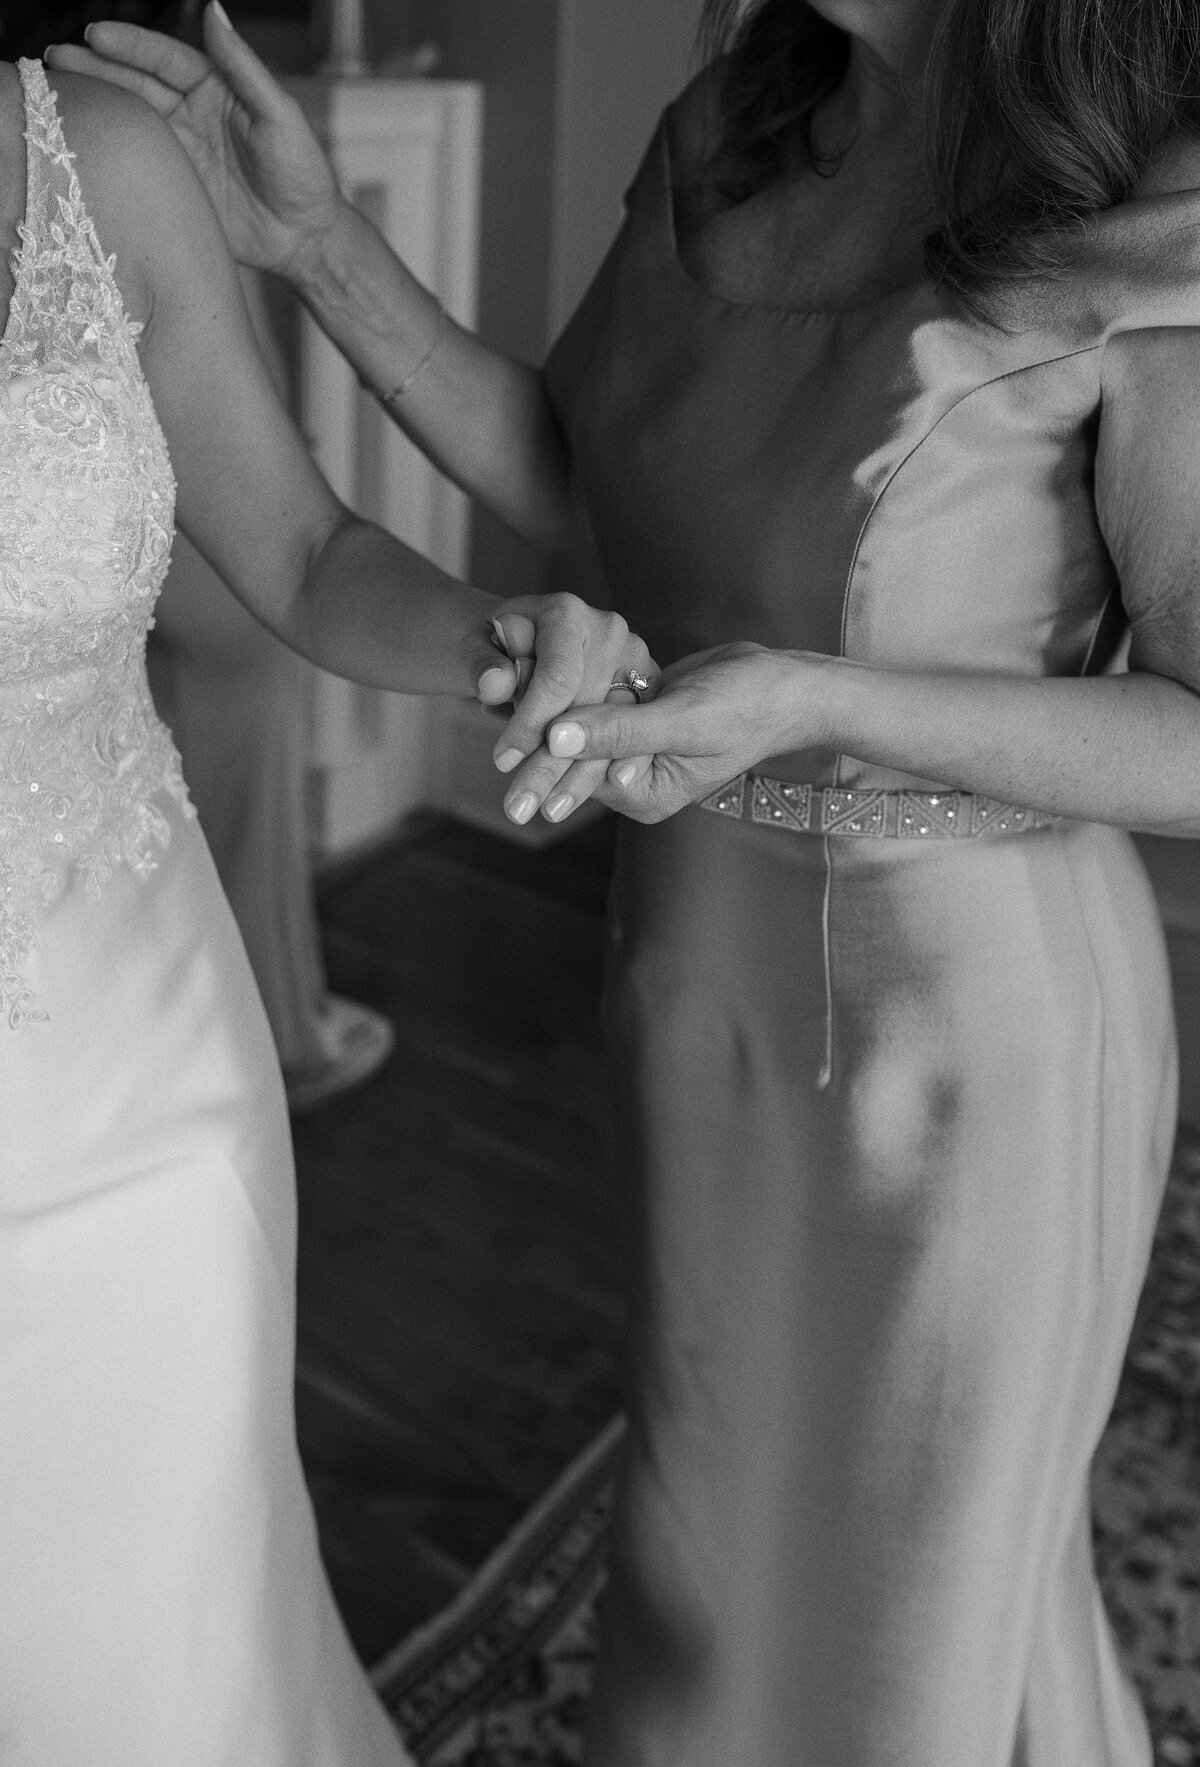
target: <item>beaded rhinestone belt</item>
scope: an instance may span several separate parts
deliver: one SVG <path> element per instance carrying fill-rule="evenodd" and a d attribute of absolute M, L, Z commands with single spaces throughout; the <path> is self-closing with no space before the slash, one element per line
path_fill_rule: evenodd
<path fill-rule="evenodd" d="M 699 807 L 714 813 L 800 833 L 867 838 L 943 839 L 1021 833 L 1053 824 L 1059 818 L 980 795 L 958 791 L 935 792 L 814 787 L 747 772 L 700 802 Z"/>

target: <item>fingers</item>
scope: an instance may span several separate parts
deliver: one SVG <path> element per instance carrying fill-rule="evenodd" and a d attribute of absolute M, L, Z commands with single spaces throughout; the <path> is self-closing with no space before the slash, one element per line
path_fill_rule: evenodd
<path fill-rule="evenodd" d="M 546 746 L 550 756 L 565 760 L 635 758 L 676 749 L 679 741 L 678 713 L 662 709 L 662 701 L 624 705 L 610 704 L 572 709 L 570 716 L 555 719 L 547 732 Z"/>
<path fill-rule="evenodd" d="M 492 617 L 490 645 L 499 654 L 500 662 L 494 654 L 488 658 L 477 678 L 477 694 L 484 707 L 498 713 L 519 701 L 531 678 L 535 664 L 531 652 L 533 627 L 529 626 L 530 651 L 522 652 L 518 647 L 522 634 L 515 639 L 511 634 L 517 630 L 517 622 L 510 615 L 508 628 L 496 617 Z"/>
<path fill-rule="evenodd" d="M 497 708 L 508 706 L 519 699 L 532 674 L 533 665 L 531 660 L 526 658 L 509 659 L 493 650 L 490 654 L 481 657 L 477 663 L 476 690 L 480 702 L 486 707 Z"/>
<path fill-rule="evenodd" d="M 495 756 L 501 771 L 509 771 L 524 757 L 534 753 L 542 746 L 543 732 L 551 719 L 575 703 L 584 685 L 591 611 L 574 597 L 548 597 L 536 622 L 534 644 L 536 663 L 533 678 L 503 740 L 505 747 Z"/>
<path fill-rule="evenodd" d="M 606 757 L 574 762 L 555 760 L 543 746 L 524 763 L 510 784 L 504 800 L 505 813 L 513 820 L 523 824 L 539 811 L 552 823 L 562 822 L 584 803 L 607 786 L 610 767 Z M 653 763 L 649 756 L 626 762 L 614 762 L 614 768 L 633 767 L 629 783 L 646 773 Z M 614 689 L 609 696 L 609 701 L 615 705 L 636 705 L 634 694 L 622 689 Z"/>
<path fill-rule="evenodd" d="M 502 649 L 511 657 L 534 657 L 537 629 L 532 619 L 522 614 L 507 610 L 493 619 L 493 629 Z"/>
<path fill-rule="evenodd" d="M 544 597 L 527 619 L 533 628 L 537 663 L 531 683 L 504 737 L 496 744 L 495 761 L 501 772 L 509 772 L 541 748 L 548 723 L 574 704 L 598 704 L 610 691 L 614 679 L 631 670 L 657 685 L 658 673 L 643 642 L 631 633 L 621 616 L 593 609 L 572 595 Z M 506 606 L 499 615 L 506 628 L 518 626 Z"/>
<path fill-rule="evenodd" d="M 232 26 L 221 8 L 211 2 L 204 13 L 203 28 L 205 45 L 212 62 L 221 72 L 234 94 L 254 117 L 267 120 L 287 112 L 292 101 L 258 56 Z"/>
<path fill-rule="evenodd" d="M 206 54 L 153 30 L 113 21 L 94 23 L 86 29 L 87 50 L 61 45 L 47 55 L 52 66 L 102 77 L 143 97 L 162 115 L 170 115 L 181 99 L 191 95 L 216 66 L 232 91 L 254 117 L 265 120 L 282 115 L 289 106 L 289 97 L 216 4 L 207 5 L 203 25 Z"/>
<path fill-rule="evenodd" d="M 169 117 L 180 103 L 181 93 L 178 89 L 149 74 L 105 58 L 90 49 L 75 45 L 60 45 L 47 49 L 44 60 L 52 69 L 91 76 L 127 90 L 146 101 L 163 117 Z M 129 30 L 135 27 L 116 27 Z"/>
<path fill-rule="evenodd" d="M 601 761 L 574 764 L 550 791 L 542 807 L 542 813 L 547 820 L 556 824 L 564 821 L 604 785 L 606 774 L 605 762 Z"/>
<path fill-rule="evenodd" d="M 146 76 L 173 91 L 176 99 L 189 93 L 202 83 L 210 70 L 208 58 L 200 51 L 163 34 L 134 25 L 105 20 L 88 26 L 85 35 L 88 46 L 106 66 L 99 70 L 103 77 L 112 77 L 118 64 L 127 71 Z"/>
<path fill-rule="evenodd" d="M 503 802 L 504 812 L 508 819 L 520 825 L 527 824 L 552 796 L 561 795 L 555 791 L 564 777 L 572 770 L 571 763 L 551 758 L 542 747 L 521 766 L 506 790 Z M 562 810 L 559 820 L 569 813 L 572 806 Z"/>
<path fill-rule="evenodd" d="M 653 757 L 648 755 L 640 757 L 629 757 L 612 762 L 606 769 L 605 782 L 610 789 L 637 797 L 653 765 Z"/>

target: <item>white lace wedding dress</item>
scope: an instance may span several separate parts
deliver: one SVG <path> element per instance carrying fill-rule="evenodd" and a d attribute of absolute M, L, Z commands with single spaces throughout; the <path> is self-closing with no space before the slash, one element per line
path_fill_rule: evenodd
<path fill-rule="evenodd" d="M 0 1760 L 4 1767 L 395 1767 L 406 1758 L 350 1649 L 323 1576 L 292 1423 L 295 1180 L 278 1063 L 241 943 L 145 684 L 144 641 L 172 542 L 173 476 L 116 284 L 90 224 L 41 65 L 21 63 L 29 143 L 27 209 L 0 369 Z"/>

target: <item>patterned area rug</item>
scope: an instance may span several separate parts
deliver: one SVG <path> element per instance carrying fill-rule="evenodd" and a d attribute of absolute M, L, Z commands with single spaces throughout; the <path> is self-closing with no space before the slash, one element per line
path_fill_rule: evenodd
<path fill-rule="evenodd" d="M 462 1598 L 378 1667 L 375 1684 L 421 1767 L 575 1767 L 581 1762 L 584 1721 L 594 1659 L 597 1597 L 603 1586 L 606 1542 L 623 1431 L 617 1419 L 567 1473 L 475 1579 Z M 1158 1767 L 1200 1767 L 1200 1135 L 1181 1139 L 1119 1394 L 1095 1464 L 1093 1481 L 1097 1564 L 1115 1629 L 1150 1715 Z"/>
<path fill-rule="evenodd" d="M 1200 1135 L 1182 1135 L 1117 1399 L 1093 1467 L 1093 1503 L 1097 1566 L 1112 1621 L 1151 1718 L 1159 1767 L 1200 1767 Z"/>

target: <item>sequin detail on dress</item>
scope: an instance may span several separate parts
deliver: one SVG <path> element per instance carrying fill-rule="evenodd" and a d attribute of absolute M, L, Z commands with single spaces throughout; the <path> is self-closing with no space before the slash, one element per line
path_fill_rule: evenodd
<path fill-rule="evenodd" d="M 128 320 L 113 272 L 96 239 L 42 66 L 22 60 L 28 166 L 26 214 L 13 264 L 15 289 L 0 352 L 0 1012 L 12 1026 L 41 1016 L 24 973 L 37 941 L 38 917 L 78 875 L 94 896 L 121 865 L 145 876 L 169 837 L 168 824 L 152 798 L 165 789 L 190 813 L 175 745 L 154 711 L 145 675 L 145 641 L 171 552 L 175 486 L 167 449 L 135 351 L 140 327 Z"/>
<path fill-rule="evenodd" d="M 1017 834 L 1052 826 L 1058 818 L 968 792 L 833 788 L 823 788 L 747 772 L 698 802 L 700 808 L 720 815 L 754 822 L 793 832 L 878 839 L 891 838 L 915 840 L 971 838 L 985 834 Z"/>

